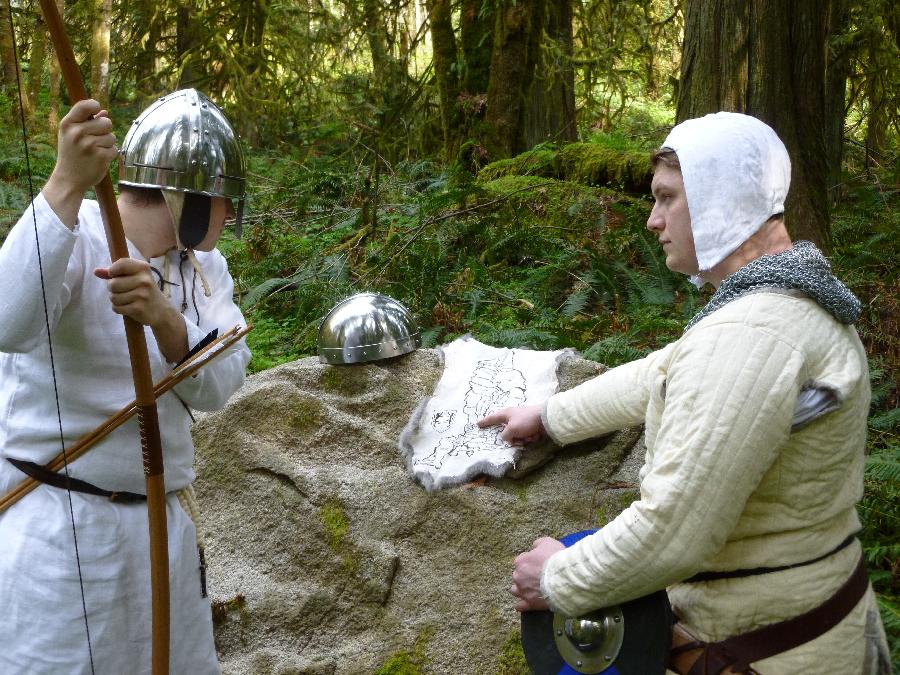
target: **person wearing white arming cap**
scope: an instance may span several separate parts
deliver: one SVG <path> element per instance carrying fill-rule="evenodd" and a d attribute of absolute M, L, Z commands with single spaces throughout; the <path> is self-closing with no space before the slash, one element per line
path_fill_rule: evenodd
<path fill-rule="evenodd" d="M 122 314 L 144 324 L 153 382 L 163 379 L 190 352 L 219 332 L 247 323 L 233 300 L 234 285 L 224 258 L 215 248 L 227 219 L 236 215 L 230 199 L 243 201 L 245 165 L 237 137 L 219 109 L 201 93 L 189 88 L 158 99 L 134 122 L 118 154 L 108 115 L 94 99 L 76 102 L 60 123 L 57 162 L 49 180 L 0 247 L 0 495 L 7 495 L 28 475 L 43 483 L 0 515 L 0 672 L 6 674 L 149 673 L 151 668 L 151 597 L 145 484 L 137 419 L 133 418 L 100 439 L 86 454 L 69 463 L 65 473 L 80 484 L 42 468 L 62 449 L 97 427 L 134 398 L 134 387 Z M 170 673 L 219 674 L 212 620 L 194 522 L 194 448 L 190 432 L 191 410 L 217 410 L 242 385 L 251 353 L 242 340 L 156 400 L 165 476 L 171 606 Z M 107 174 L 110 161 L 120 156 L 118 204 L 130 254 L 111 264 L 99 204 L 84 195 Z M 58 384 L 58 402 L 48 382 Z"/>
<path fill-rule="evenodd" d="M 481 427 L 504 423 L 503 439 L 520 445 L 547 435 L 561 446 L 644 422 L 647 453 L 640 474 L 640 498 L 597 533 L 568 548 L 549 536 L 536 540 L 532 549 L 517 556 L 511 589 L 519 612 L 548 608 L 572 616 L 631 600 L 666 588 L 676 617 L 677 651 L 669 667 L 685 673 L 758 672 L 767 675 L 842 673 L 888 675 L 890 666 L 881 618 L 862 564 L 855 505 L 862 496 L 865 434 L 870 395 L 866 355 L 853 325 L 861 312 L 859 300 L 831 274 L 829 263 L 810 242 L 792 243 L 782 217 L 791 175 L 787 149 L 769 126 L 748 115 L 723 112 L 677 124 L 654 156 L 653 209 L 646 225 L 660 240 L 670 269 L 717 288 L 709 303 L 688 324 L 681 338 L 644 358 L 610 370 L 539 405 L 503 409 L 480 420 Z M 766 648 L 747 641 L 748 632 L 768 629 L 756 635 Z"/>

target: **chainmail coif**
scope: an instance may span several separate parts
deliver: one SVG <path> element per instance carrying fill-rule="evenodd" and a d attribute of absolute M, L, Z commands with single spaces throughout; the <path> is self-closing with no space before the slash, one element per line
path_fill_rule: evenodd
<path fill-rule="evenodd" d="M 813 243 L 806 241 L 799 241 L 786 251 L 773 255 L 758 257 L 724 280 L 705 307 L 690 320 L 686 327 L 685 332 L 701 320 L 726 304 L 748 293 L 768 288 L 797 290 L 806 294 L 843 324 L 855 324 L 861 314 L 861 304 L 857 297 L 831 273 L 831 265 Z"/>

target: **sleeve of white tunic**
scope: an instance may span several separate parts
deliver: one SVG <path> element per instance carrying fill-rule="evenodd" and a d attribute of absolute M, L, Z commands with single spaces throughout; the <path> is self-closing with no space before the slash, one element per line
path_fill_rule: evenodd
<path fill-rule="evenodd" d="M 71 294 L 73 281 L 81 278 L 78 258 L 72 254 L 78 239 L 77 226 L 75 231 L 69 230 L 59 219 L 40 193 L 7 236 L 0 250 L 0 351 L 13 353 L 29 351 L 46 338 L 47 328 L 44 311 L 44 299 L 46 295 L 48 317 L 51 327 L 55 326 Z"/>
<path fill-rule="evenodd" d="M 634 599 L 663 588 L 696 573 L 721 548 L 740 517 L 747 500 L 777 456 L 778 449 L 787 438 L 804 365 L 802 354 L 767 327 L 730 322 L 696 327 L 661 355 L 667 358 L 664 407 L 656 433 L 653 456 L 642 470 L 641 498 L 594 535 L 551 557 L 546 563 L 541 582 L 543 593 L 554 610 L 572 615 Z M 576 411 L 574 418 L 589 416 L 588 409 L 619 405 L 612 398 L 622 392 L 603 393 L 598 385 L 586 396 L 574 396 L 566 403 Z M 554 406 L 548 406 L 548 419 L 556 434 L 561 433 L 554 421 Z M 638 365 L 645 384 L 651 360 Z"/>
<path fill-rule="evenodd" d="M 548 400 L 542 418 L 545 428 L 551 439 L 559 445 L 565 445 L 606 434 L 630 426 L 642 423 L 647 409 L 652 383 L 652 374 L 656 369 L 656 365 L 671 350 L 669 346 L 644 358 L 621 365 L 572 389 L 555 395 Z"/>
<path fill-rule="evenodd" d="M 218 410 L 224 406 L 228 399 L 244 382 L 246 368 L 251 355 L 243 338 L 225 353 L 217 357 L 198 370 L 196 374 L 180 382 L 173 390 L 193 409 L 204 411 Z M 217 329 L 220 335 L 234 327 L 247 325 L 245 319 L 233 300 L 234 282 L 228 271 L 226 261 L 219 251 L 215 250 L 204 257 L 204 271 L 214 292 L 206 301 L 201 315 L 202 319 L 199 324 L 185 318 L 189 347 L 193 347 L 211 331 Z"/>

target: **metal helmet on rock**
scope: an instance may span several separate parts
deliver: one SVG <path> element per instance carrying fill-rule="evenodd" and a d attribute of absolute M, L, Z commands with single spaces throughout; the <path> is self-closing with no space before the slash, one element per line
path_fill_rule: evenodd
<path fill-rule="evenodd" d="M 119 165 L 119 185 L 161 189 L 173 218 L 179 247 L 192 248 L 206 237 L 209 221 L 210 197 L 217 196 L 237 200 L 235 234 L 240 237 L 245 193 L 245 159 L 236 134 L 221 110 L 205 95 L 194 89 L 183 89 L 161 97 L 142 112 L 129 129 L 121 147 Z"/>

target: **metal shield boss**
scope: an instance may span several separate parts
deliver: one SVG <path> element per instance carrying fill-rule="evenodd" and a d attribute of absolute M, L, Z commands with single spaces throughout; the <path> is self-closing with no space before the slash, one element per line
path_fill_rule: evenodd
<path fill-rule="evenodd" d="M 534 675 L 573 675 L 577 673 L 588 675 L 662 675 L 665 671 L 671 644 L 671 629 L 674 620 L 665 590 L 619 605 L 597 610 L 578 617 L 570 617 L 548 611 L 522 612 L 521 617 L 521 630 L 523 649 L 528 664 Z M 560 540 L 567 547 L 598 530 L 586 530 L 568 535 Z"/>

